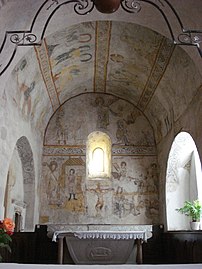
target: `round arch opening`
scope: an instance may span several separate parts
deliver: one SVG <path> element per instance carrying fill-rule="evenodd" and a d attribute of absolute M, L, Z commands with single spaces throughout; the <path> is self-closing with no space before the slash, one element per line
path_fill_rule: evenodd
<path fill-rule="evenodd" d="M 167 166 L 166 181 L 166 208 L 167 230 L 190 230 L 190 220 L 188 216 L 183 215 L 176 211 L 176 209 L 182 207 L 186 200 L 192 201 L 197 199 L 202 200 L 202 198 L 201 165 L 196 145 L 193 139 L 189 133 L 185 132 L 180 132 L 176 137 L 173 142 L 169 155 Z"/>

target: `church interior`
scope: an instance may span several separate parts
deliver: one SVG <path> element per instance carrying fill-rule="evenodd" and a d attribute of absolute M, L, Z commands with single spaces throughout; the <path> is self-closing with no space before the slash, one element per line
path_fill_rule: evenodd
<path fill-rule="evenodd" d="M 178 209 L 182 207 L 185 201 L 202 201 L 202 173 L 201 169 L 202 147 L 202 16 L 202 0 L 0 0 L 0 165 L 0 221 L 8 217 L 15 223 L 10 252 L 0 249 L 4 263 L 45 264 L 104 264 L 163 264 L 202 264 L 202 218 L 196 231 L 190 228 L 190 217 L 179 213 Z"/>

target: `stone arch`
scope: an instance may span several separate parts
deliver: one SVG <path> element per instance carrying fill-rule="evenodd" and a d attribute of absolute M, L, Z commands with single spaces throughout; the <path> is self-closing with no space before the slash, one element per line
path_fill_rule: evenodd
<path fill-rule="evenodd" d="M 26 205 L 25 228 L 24 226 L 24 231 L 31 231 L 34 229 L 34 225 L 35 199 L 35 171 L 34 166 L 33 153 L 30 144 L 28 140 L 25 136 L 21 136 L 23 137 L 19 138 L 16 144 L 19 156 L 21 160 L 22 168 L 23 181 L 24 191 L 24 202 Z"/>
<path fill-rule="evenodd" d="M 173 142 L 169 155 L 167 166 L 166 181 L 166 205 L 167 227 L 168 230 L 186 230 L 190 229 L 190 219 L 176 211 L 176 209 L 182 207 L 185 200 L 193 201 L 199 198 L 201 200 L 202 185 L 201 178 L 201 165 L 197 149 L 194 141 L 190 134 L 186 132 L 180 132 L 176 137 Z"/>

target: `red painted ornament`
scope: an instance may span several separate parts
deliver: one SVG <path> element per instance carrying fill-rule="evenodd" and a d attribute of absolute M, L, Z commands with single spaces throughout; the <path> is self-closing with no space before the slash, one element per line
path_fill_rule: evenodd
<path fill-rule="evenodd" d="M 112 13 L 114 12 L 119 8 L 121 0 L 94 0 L 95 5 L 97 10 L 102 13 Z"/>

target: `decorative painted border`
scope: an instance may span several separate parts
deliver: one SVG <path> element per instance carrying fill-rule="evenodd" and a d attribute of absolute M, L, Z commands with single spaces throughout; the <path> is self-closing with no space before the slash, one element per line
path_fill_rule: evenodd
<path fill-rule="evenodd" d="M 96 40 L 99 40 L 100 36 L 102 39 L 102 43 L 96 42 L 95 59 L 95 66 L 94 87 L 94 92 L 106 92 L 107 69 L 109 58 L 110 39 L 111 35 L 111 31 L 112 23 L 108 21 L 104 22 L 102 22 L 102 27 L 100 27 L 100 23 L 96 21 Z"/>
<path fill-rule="evenodd" d="M 44 39 L 41 45 L 42 46 L 37 46 L 35 47 L 35 51 L 37 58 L 40 70 L 48 93 L 48 95 L 50 99 L 53 110 L 56 111 L 59 106 L 60 106 L 60 102 L 58 96 L 56 86 L 53 78 L 52 69 L 50 63 L 50 61 L 48 55 L 48 50 L 45 38 Z"/>
<path fill-rule="evenodd" d="M 6 31 L 2 44 L 0 48 L 0 76 L 5 72 L 11 63 L 14 57 L 19 46 L 39 46 L 44 38 L 47 27 L 51 19 L 58 9 L 64 5 L 69 4 L 74 4 L 74 10 L 76 14 L 81 15 L 87 15 L 94 9 L 95 5 L 93 0 L 46 0 L 40 7 L 34 17 L 29 30 L 10 31 Z M 175 45 L 182 45 L 193 46 L 197 47 L 199 53 L 202 58 L 202 49 L 199 44 L 202 43 L 202 30 L 195 30 L 185 29 L 179 16 L 177 12 L 168 0 L 121 0 L 121 6 L 123 10 L 129 13 L 139 13 L 145 4 L 152 5 L 160 14 L 163 18 L 169 31 L 172 40 Z M 182 33 L 175 37 L 173 30 L 173 23 L 177 24 Z M 34 28 L 41 29 L 41 32 L 37 35 Z M 4 62 L 4 51 L 8 56 Z M 172 22 L 171 17 L 176 19 L 174 20 Z"/>
<path fill-rule="evenodd" d="M 143 156 L 147 155 L 150 156 L 154 156 L 156 155 L 156 151 L 154 146 L 117 146 L 117 145 L 112 147 L 112 154 L 113 156 L 118 155 Z M 43 156 L 67 156 L 71 155 L 71 156 L 75 155 L 84 156 L 86 155 L 86 148 L 85 146 L 75 147 L 71 146 L 73 147 L 64 146 L 62 147 L 52 146 L 44 146 L 43 151 Z"/>
<path fill-rule="evenodd" d="M 141 111 L 144 111 L 149 103 L 149 102 L 154 94 L 157 87 L 160 81 L 163 76 L 171 57 L 175 47 L 173 43 L 168 39 L 164 37 L 163 37 L 160 48 L 158 53 L 154 64 L 150 74 L 149 76 L 143 92 L 138 103 L 137 107 L 141 109 Z"/>

